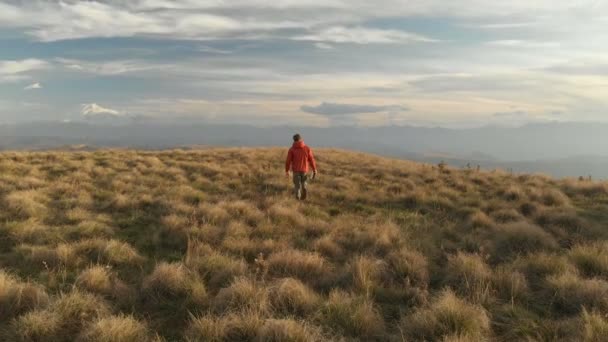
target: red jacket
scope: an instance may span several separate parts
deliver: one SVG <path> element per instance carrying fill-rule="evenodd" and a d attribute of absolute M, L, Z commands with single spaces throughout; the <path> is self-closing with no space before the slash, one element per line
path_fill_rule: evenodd
<path fill-rule="evenodd" d="M 299 142 L 294 142 L 292 146 L 289 150 L 286 162 L 285 169 L 288 173 L 291 168 L 295 172 L 308 172 L 310 166 L 315 173 L 317 169 L 315 160 L 311 149 L 302 141 L 297 141 Z"/>

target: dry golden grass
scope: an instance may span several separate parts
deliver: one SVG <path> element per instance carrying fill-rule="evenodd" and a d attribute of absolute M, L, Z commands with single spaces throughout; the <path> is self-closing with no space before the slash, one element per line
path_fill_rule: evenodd
<path fill-rule="evenodd" d="M 110 316 L 95 321 L 80 334 L 78 341 L 87 342 L 121 342 L 144 341 L 152 341 L 153 339 L 146 325 L 130 316 Z"/>
<path fill-rule="evenodd" d="M 570 253 L 570 257 L 574 263 L 582 273 L 589 277 L 602 277 L 608 280 L 608 242 L 603 241 L 585 245 L 578 245 L 571 249 Z"/>
<path fill-rule="evenodd" d="M 583 324 L 582 329 L 582 340 L 586 342 L 600 342 L 605 340 L 608 335 L 608 320 L 605 315 L 603 315 L 597 312 L 588 312 L 587 310 L 583 310 L 582 317 Z"/>
<path fill-rule="evenodd" d="M 448 257 L 448 262 L 444 272 L 445 276 L 444 278 L 445 284 L 449 286 L 459 294 L 467 298 L 474 303 L 484 303 L 489 300 L 491 289 L 491 283 L 492 271 L 480 255 L 461 253 Z"/>
<path fill-rule="evenodd" d="M 368 340 L 380 339 L 385 338 L 385 323 L 382 317 L 374 305 L 369 299 L 340 291 L 336 290 L 331 292 L 323 308 L 320 323 L 338 332 L 348 336 L 359 337 Z"/>
<path fill-rule="evenodd" d="M 158 151 L 103 150 L 92 152 L 0 153 L 0 341 L 451 341 L 604 341 L 606 334 L 608 307 L 608 231 L 608 183 L 573 179 L 557 180 L 541 175 L 513 175 L 501 171 L 487 172 L 419 164 L 332 149 L 316 150 L 321 176 L 310 184 L 310 197 L 305 203 L 292 200 L 291 181 L 282 174 L 285 149 L 246 149 L 242 148 Z"/>
<path fill-rule="evenodd" d="M 294 315 L 306 317 L 319 309 L 321 301 L 321 297 L 313 290 L 298 280 L 291 278 L 278 279 L 270 290 L 270 296 L 269 296 L 273 311 L 287 315 Z"/>
<path fill-rule="evenodd" d="M 42 287 L 34 284 L 21 282 L 14 277 L 0 270 L 0 319 L 5 320 L 17 316 L 22 313 L 48 304 L 49 299 L 47 294 Z"/>
<path fill-rule="evenodd" d="M 143 279 L 142 286 L 142 290 L 147 296 L 149 300 L 160 302 L 180 300 L 189 301 L 198 304 L 203 304 L 207 298 L 207 291 L 203 283 L 196 274 L 187 269 L 186 266 L 180 263 L 170 263 L 162 262 L 156 266 L 152 273 Z"/>
<path fill-rule="evenodd" d="M 463 300 L 455 296 L 450 290 L 442 292 L 429 307 L 420 309 L 408 316 L 404 317 L 401 324 L 401 329 L 404 335 L 416 340 L 453 340 L 457 335 L 467 340 L 480 341 L 485 340 L 489 337 L 490 329 L 490 319 L 487 313 L 483 307 L 467 303 Z"/>

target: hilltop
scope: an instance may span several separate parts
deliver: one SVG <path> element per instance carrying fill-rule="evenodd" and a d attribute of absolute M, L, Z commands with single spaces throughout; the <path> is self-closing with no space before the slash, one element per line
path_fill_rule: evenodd
<path fill-rule="evenodd" d="M 546 176 L 455 169 L 330 149 L 315 150 L 321 175 L 311 185 L 310 200 L 302 204 L 290 198 L 291 181 L 285 178 L 282 170 L 286 149 L 230 149 L 151 151 L 117 150 L 49 152 L 4 152 L 0 158 L 0 340 L 21 341 L 375 341 L 517 341 L 526 340 L 601 341 L 608 333 L 608 184 L 576 179 L 556 180 Z"/>
<path fill-rule="evenodd" d="M 43 150 L 63 148 L 78 149 L 129 148 L 149 150 L 157 150 L 196 146 L 236 147 L 243 146 L 255 147 L 284 146 L 286 133 L 306 132 L 306 138 L 317 146 L 328 146 L 360 151 L 427 163 L 438 163 L 442 160 L 461 167 L 467 164 L 478 165 L 485 169 L 501 168 L 518 172 L 542 172 L 557 177 L 575 177 L 591 175 L 594 179 L 608 179 L 608 142 L 603 137 L 608 135 L 608 123 L 547 122 L 514 127 L 488 126 L 464 129 L 433 127 L 401 126 L 362 127 L 356 126 L 305 127 L 279 126 L 260 127 L 230 124 L 222 125 L 202 121 L 164 120 L 145 118 L 125 122 L 124 118 L 116 117 L 117 122 L 76 121 L 72 122 L 35 122 L 11 124 L 0 124 L 0 151 L 11 150 Z"/>

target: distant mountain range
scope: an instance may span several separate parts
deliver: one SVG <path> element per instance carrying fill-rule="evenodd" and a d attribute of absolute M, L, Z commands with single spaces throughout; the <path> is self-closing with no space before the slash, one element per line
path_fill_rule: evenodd
<path fill-rule="evenodd" d="M 218 146 L 289 146 L 293 132 L 301 132 L 311 146 L 344 148 L 433 163 L 443 160 L 453 166 L 478 165 L 484 168 L 497 168 L 510 169 L 514 172 L 544 172 L 558 177 L 591 175 L 595 178 L 608 178 L 608 124 L 598 123 L 555 123 L 533 124 L 515 128 L 505 127 L 486 127 L 467 129 L 430 128 L 403 126 L 365 128 L 359 127 L 336 127 L 326 128 L 281 126 L 265 128 L 241 125 L 214 125 L 197 122 L 179 123 L 142 121 L 136 122 L 40 122 L 5 125 L 0 125 L 0 150 L 77 148 L 123 147 L 145 149 L 162 149 L 197 145 Z"/>

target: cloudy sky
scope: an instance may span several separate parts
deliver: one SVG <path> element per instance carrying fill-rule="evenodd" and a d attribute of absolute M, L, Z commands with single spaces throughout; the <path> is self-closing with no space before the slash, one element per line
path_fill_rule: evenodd
<path fill-rule="evenodd" d="M 147 117 L 172 121 L 197 119 L 207 122 L 265 125 L 419 125 L 472 126 L 488 124 L 514 125 L 542 121 L 608 121 L 608 0 L 522 0 L 500 1 L 476 0 L 174 0 L 110 0 L 106 1 L 0 0 L 0 123 L 45 120 L 84 120 L 97 116 L 131 118 Z"/>

